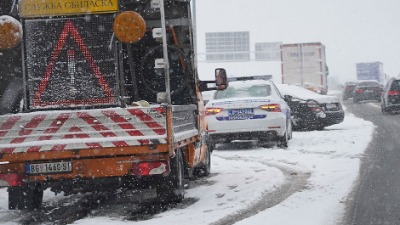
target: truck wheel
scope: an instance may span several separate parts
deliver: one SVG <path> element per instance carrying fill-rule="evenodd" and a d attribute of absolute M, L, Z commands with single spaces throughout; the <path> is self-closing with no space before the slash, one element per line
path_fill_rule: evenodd
<path fill-rule="evenodd" d="M 36 209 L 41 207 L 43 199 L 43 191 L 39 185 L 35 185 L 37 186 L 16 187 L 12 187 L 8 189 L 9 197 L 9 209 L 12 210 L 14 209 L 19 210 L 31 210 Z"/>
<path fill-rule="evenodd" d="M 207 146 L 205 154 L 205 159 L 204 164 L 203 164 L 200 166 L 195 168 L 193 173 L 196 177 L 207 176 L 210 174 L 211 168 L 211 154 Z"/>
<path fill-rule="evenodd" d="M 182 201 L 184 197 L 184 165 L 182 153 L 181 149 L 177 149 L 176 154 L 171 160 L 170 166 L 171 170 L 169 176 L 162 180 L 156 189 L 158 198 L 162 203 L 173 202 L 178 203 Z"/>

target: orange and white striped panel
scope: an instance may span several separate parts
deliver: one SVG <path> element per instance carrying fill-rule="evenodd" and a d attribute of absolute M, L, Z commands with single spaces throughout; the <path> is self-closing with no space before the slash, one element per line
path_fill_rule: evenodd
<path fill-rule="evenodd" d="M 121 108 L 99 109 L 72 111 L 60 111 L 36 112 L 21 114 L 0 116 L 0 152 L 7 153 L 49 151 L 108 147 L 122 147 L 162 143 L 166 143 L 166 117 L 165 108 L 161 106 L 156 107 L 140 108 Z"/>

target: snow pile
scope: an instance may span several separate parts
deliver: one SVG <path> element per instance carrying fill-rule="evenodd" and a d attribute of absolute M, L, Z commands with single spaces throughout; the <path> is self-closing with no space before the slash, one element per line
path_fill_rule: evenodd
<path fill-rule="evenodd" d="M 312 91 L 306 89 L 295 85 L 281 84 L 276 84 L 277 88 L 278 88 L 282 95 L 289 95 L 293 97 L 305 100 L 309 99 L 313 99 L 321 103 L 332 103 L 339 102 L 338 98 L 334 96 L 325 95 L 321 95 Z"/>

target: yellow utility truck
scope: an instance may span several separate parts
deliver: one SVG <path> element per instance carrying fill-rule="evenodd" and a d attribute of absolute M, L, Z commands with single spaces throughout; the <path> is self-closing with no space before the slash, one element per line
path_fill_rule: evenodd
<path fill-rule="evenodd" d="M 210 152 L 207 147 L 207 127 L 201 91 L 208 90 L 208 85 L 214 83 L 213 88 L 224 89 L 228 85 L 224 69 L 216 69 L 216 81 L 200 81 L 196 72 L 193 30 L 190 0 L 23 0 L 15 1 L 9 0 L 9 6 L 0 18 L 1 52 L 18 51 L 11 65 L 20 68 L 20 73 L 11 73 L 12 69 L 1 72 L 3 77 L 8 77 L 9 85 L 0 90 L 0 187 L 8 187 L 10 209 L 32 209 L 41 207 L 44 189 L 49 189 L 57 193 L 70 194 L 89 191 L 110 191 L 122 188 L 154 188 L 161 202 L 180 202 L 184 197 L 184 179 L 210 173 Z"/>

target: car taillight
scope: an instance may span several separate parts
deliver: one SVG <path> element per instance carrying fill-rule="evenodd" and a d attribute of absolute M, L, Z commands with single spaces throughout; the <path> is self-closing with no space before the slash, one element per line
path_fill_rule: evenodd
<path fill-rule="evenodd" d="M 260 109 L 270 112 L 281 112 L 281 108 L 279 104 L 265 104 L 267 105 L 263 105 L 259 106 Z"/>
<path fill-rule="evenodd" d="M 23 184 L 23 180 L 21 175 L 17 174 L 0 174 L 0 186 L 13 187 L 17 186 L 21 186 Z"/>
<path fill-rule="evenodd" d="M 388 95 L 392 96 L 395 95 L 399 95 L 400 93 L 399 91 L 390 91 L 389 90 Z"/>
<path fill-rule="evenodd" d="M 215 115 L 219 113 L 224 109 L 222 108 L 206 108 L 206 116 Z"/>
<path fill-rule="evenodd" d="M 137 163 L 133 164 L 132 171 L 133 174 L 138 176 L 142 176 L 157 175 L 168 173 L 169 171 L 168 163 L 165 161 L 158 161 L 156 162 L 145 162 Z"/>
<path fill-rule="evenodd" d="M 361 89 L 356 89 L 355 92 L 358 93 L 362 93 L 364 91 Z"/>

